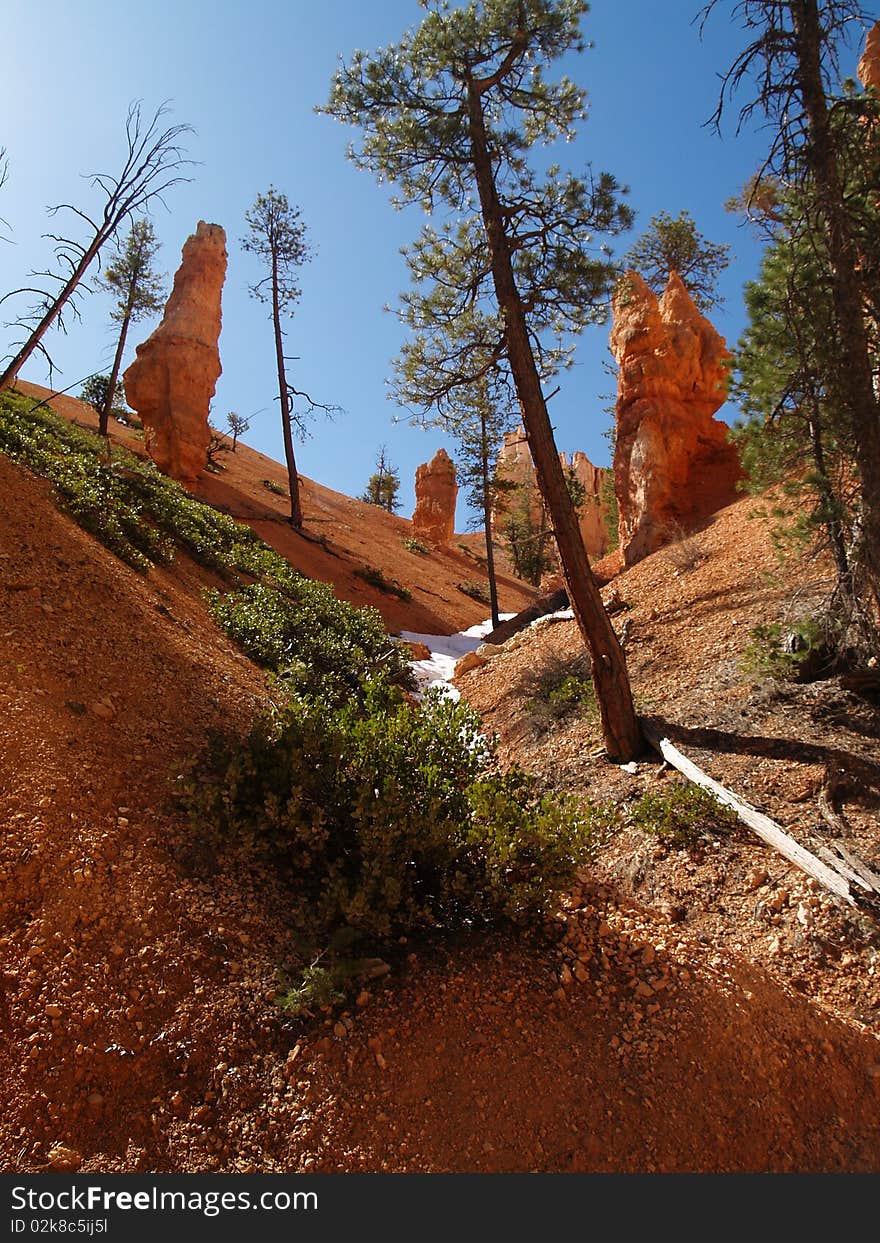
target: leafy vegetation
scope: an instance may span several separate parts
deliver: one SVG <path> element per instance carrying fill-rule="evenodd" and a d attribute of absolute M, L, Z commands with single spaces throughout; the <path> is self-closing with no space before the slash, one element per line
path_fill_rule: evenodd
<path fill-rule="evenodd" d="M 809 681 L 831 672 L 837 656 L 837 639 L 834 622 L 830 618 L 804 617 L 788 623 L 760 624 L 750 632 L 750 642 L 743 654 L 743 668 L 750 675 L 786 681 Z"/>
<path fill-rule="evenodd" d="M 394 595 L 405 601 L 412 599 L 410 590 L 394 580 L 389 580 L 379 568 L 366 564 L 362 569 L 354 569 L 353 573 L 367 583 L 388 594 Z"/>
<path fill-rule="evenodd" d="M 677 848 L 687 848 L 695 845 L 703 838 L 731 831 L 738 823 L 736 814 L 717 800 L 710 792 L 692 784 L 678 781 L 657 789 L 648 791 L 636 802 L 631 810 L 633 822 L 668 845 Z"/>
<path fill-rule="evenodd" d="M 719 275 L 729 264 L 730 246 L 708 242 L 697 228 L 693 218 L 684 210 L 675 218 L 662 211 L 652 218 L 648 229 L 623 257 L 623 266 L 639 273 L 659 298 L 662 293 L 671 272 L 676 271 L 699 309 L 705 313 L 724 301 L 717 289 Z"/>
<path fill-rule="evenodd" d="M 251 849 L 262 848 L 286 868 L 292 881 L 294 924 L 322 945 L 340 928 L 353 928 L 378 945 L 415 931 L 508 921 L 519 923 L 546 912 L 588 859 L 612 813 L 541 795 L 534 779 L 517 768 L 501 773 L 493 744 L 480 735 L 478 716 L 467 707 L 430 694 L 414 709 L 381 677 L 367 681 L 363 700 L 351 698 L 330 708 L 323 697 L 295 695 L 274 720 L 261 722 L 242 751 L 218 752 L 185 793 L 196 830 Z"/>
<path fill-rule="evenodd" d="M 400 486 L 400 479 L 398 470 L 388 458 L 386 446 L 382 445 L 377 452 L 375 471 L 369 478 L 366 489 L 359 499 L 368 503 L 376 505 L 392 513 L 401 507 L 397 497 Z"/>
<path fill-rule="evenodd" d="M 520 679 L 519 691 L 526 696 L 529 715 L 533 724 L 544 729 L 576 714 L 590 719 L 596 715 L 597 707 L 589 657 L 585 652 L 571 657 L 565 657 L 549 651 L 535 666 L 527 670 Z"/>
<path fill-rule="evenodd" d="M 415 537 L 403 537 L 402 542 L 403 546 L 409 551 L 418 555 L 428 555 L 430 551 L 429 547 L 423 542 Z"/>
<path fill-rule="evenodd" d="M 378 612 L 371 608 L 358 609 L 338 599 L 328 585 L 293 576 L 280 587 L 263 583 L 251 584 L 238 591 L 223 593 L 216 591 L 209 594 L 208 605 L 215 620 L 254 662 L 273 671 L 292 689 L 322 691 L 342 699 L 358 692 L 362 677 L 379 675 L 408 685 L 408 665 L 404 654 L 391 642 Z"/>
<path fill-rule="evenodd" d="M 491 599 L 490 594 L 489 585 L 485 583 L 470 581 L 465 582 L 460 582 L 456 584 L 458 590 L 479 602 L 489 604 Z"/>
<path fill-rule="evenodd" d="M 120 558 L 143 574 L 155 563 L 169 563 L 178 549 L 229 581 L 237 590 L 209 593 L 208 604 L 214 618 L 252 660 L 288 678 L 297 661 L 307 669 L 312 682 L 326 675 L 336 686 L 357 684 L 358 677 L 381 670 L 389 678 L 406 682 L 408 665 L 388 638 L 380 615 L 375 609 L 358 609 L 337 598 L 328 584 L 307 580 L 247 527 L 201 503 L 147 462 L 115 446 L 111 465 L 105 465 L 106 440 L 19 395 L 0 393 L 0 451 L 52 482 L 69 513 Z"/>

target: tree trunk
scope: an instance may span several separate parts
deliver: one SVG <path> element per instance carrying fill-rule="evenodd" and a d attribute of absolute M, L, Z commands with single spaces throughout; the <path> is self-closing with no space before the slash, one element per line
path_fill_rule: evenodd
<path fill-rule="evenodd" d="M 286 378 L 278 292 L 278 282 L 277 261 L 273 255 L 272 276 L 273 320 L 283 437 L 288 477 L 290 500 L 290 523 L 297 529 L 302 528 L 303 522 L 298 476 L 294 452 L 290 408 L 290 396 Z"/>
<path fill-rule="evenodd" d="M 481 456 L 482 494 L 487 570 L 490 595 L 491 618 L 493 629 L 497 628 L 500 621 L 491 518 L 491 483 L 489 470 L 487 433 L 485 416 L 481 414 Z"/>
<path fill-rule="evenodd" d="M 109 380 L 105 404 L 99 415 L 99 433 L 103 436 L 107 436 L 110 415 L 118 382 L 118 378 L 129 326 L 131 318 L 131 304 L 132 298 L 130 295 L 129 302 L 122 323 L 119 339 Z"/>
<path fill-rule="evenodd" d="M 39 344 L 42 338 L 60 313 L 79 283 L 106 238 L 103 233 L 99 233 L 85 252 L 70 278 L 20 350 L 0 376 L 0 392 L 9 388 L 17 377 L 19 371 Z"/>
<path fill-rule="evenodd" d="M 645 749 L 634 707 L 623 652 L 603 605 L 588 559 L 558 453 L 532 349 L 525 314 L 515 280 L 501 206 L 498 197 L 486 135 L 479 87 L 470 73 L 466 77 L 470 141 L 483 220 L 488 242 L 496 298 L 505 323 L 507 352 L 539 487 L 553 526 L 569 598 L 582 635 L 590 653 L 604 743 L 609 757 L 619 762 L 629 762 Z"/>
<path fill-rule="evenodd" d="M 808 425 L 813 459 L 816 467 L 816 486 L 821 498 L 824 514 L 824 521 L 837 573 L 838 585 L 849 602 L 853 603 L 853 585 L 843 530 L 837 510 L 837 500 L 827 474 L 818 403 L 814 395 L 811 401 L 813 409 Z"/>
<path fill-rule="evenodd" d="M 821 24 L 816 0 L 800 0 L 790 6 L 796 38 L 799 80 L 808 129 L 807 159 L 815 178 L 819 206 L 823 216 L 831 270 L 832 297 L 838 329 L 841 358 L 838 373 L 839 390 L 852 420 L 856 460 L 861 479 L 863 534 L 862 545 L 855 554 L 865 572 L 875 603 L 880 605 L 880 404 L 874 389 L 863 298 L 858 275 L 858 260 L 847 211 L 841 174 L 831 131 L 821 71 Z"/>

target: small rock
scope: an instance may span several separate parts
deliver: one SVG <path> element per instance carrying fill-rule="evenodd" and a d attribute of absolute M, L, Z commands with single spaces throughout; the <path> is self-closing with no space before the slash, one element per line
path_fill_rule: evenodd
<path fill-rule="evenodd" d="M 63 1013 L 62 1007 L 55 1003 L 51 1003 L 45 1006 L 45 1014 L 51 1018 L 60 1018 Z"/>
<path fill-rule="evenodd" d="M 60 1143 L 56 1143 L 49 1150 L 47 1155 L 49 1164 L 53 1169 L 65 1172 L 77 1171 L 82 1163 L 82 1156 L 77 1150 Z"/>
<path fill-rule="evenodd" d="M 379 1069 L 385 1071 L 387 1064 L 384 1055 L 377 1050 L 374 1055 L 376 1064 Z"/>
<path fill-rule="evenodd" d="M 455 666 L 453 677 L 456 678 L 468 672 L 481 667 L 487 663 L 486 658 L 480 655 L 477 651 L 467 653 L 459 659 Z"/>
<path fill-rule="evenodd" d="M 765 884 L 769 878 L 766 870 L 762 868 L 752 868 L 745 877 L 745 892 L 752 892 Z"/>
<path fill-rule="evenodd" d="M 779 913 L 789 905 L 790 897 L 789 892 L 784 889 L 779 889 L 767 903 L 767 907 L 775 913 Z"/>
<path fill-rule="evenodd" d="M 113 720 L 116 714 L 115 709 L 110 705 L 103 701 L 96 701 L 89 706 L 92 714 L 104 720 Z"/>

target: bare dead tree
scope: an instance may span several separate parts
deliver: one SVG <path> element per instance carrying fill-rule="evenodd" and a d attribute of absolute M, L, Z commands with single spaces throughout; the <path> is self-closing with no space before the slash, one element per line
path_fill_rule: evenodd
<path fill-rule="evenodd" d="M 23 286 L 4 295 L 0 303 L 16 295 L 27 293 L 35 294 L 40 301 L 13 324 L 29 331 L 0 377 L 0 392 L 11 386 L 22 366 L 35 351 L 42 353 L 52 370 L 52 360 L 41 341 L 48 330 L 56 322 L 65 332 L 64 313 L 69 311 L 78 318 L 77 294 L 87 289 L 83 279 L 89 267 L 124 222 L 156 200 L 164 202 L 164 194 L 175 185 L 190 179 L 181 175 L 181 169 L 194 162 L 185 157 L 179 140 L 193 128 L 185 124 L 165 126 L 163 120 L 169 112 L 167 102 L 159 106 L 149 119 L 144 116 L 141 101 L 129 105 L 125 125 L 126 154 L 120 172 L 115 175 L 101 172 L 88 175 L 91 186 L 103 194 L 103 207 L 99 215 L 93 216 L 70 203 L 56 204 L 48 209 L 52 217 L 63 211 L 71 212 L 88 226 L 91 232 L 87 241 L 83 243 L 59 234 L 45 234 L 54 244 L 57 269 L 31 273 L 31 278 L 48 283 Z"/>
<path fill-rule="evenodd" d="M 9 176 L 8 152 L 6 146 L 0 146 L 0 189 L 5 184 Z M 2 217 L 0 217 L 0 222 L 6 229 L 10 228 L 9 223 Z M 8 238 L 2 239 L 8 241 Z"/>

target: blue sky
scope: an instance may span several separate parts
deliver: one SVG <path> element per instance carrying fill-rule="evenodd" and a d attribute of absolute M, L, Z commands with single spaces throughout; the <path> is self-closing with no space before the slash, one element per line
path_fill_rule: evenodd
<path fill-rule="evenodd" d="M 403 413 L 387 399 L 385 382 L 403 338 L 395 316 L 382 310 L 407 284 L 399 248 L 416 236 L 423 219 L 418 211 L 394 212 L 386 189 L 348 163 L 344 152 L 354 133 L 313 109 L 326 100 L 337 59 L 395 41 L 424 15 L 416 0 L 211 0 L 151 0 L 149 7 L 94 0 L 8 0 L 4 17 L 6 59 L 0 81 L 0 144 L 8 148 L 10 177 L 0 192 L 0 208 L 11 242 L 0 244 L 0 293 L 14 287 L 50 260 L 46 205 L 67 200 L 87 209 L 94 202 L 85 173 L 119 168 L 126 106 L 140 98 L 147 112 L 169 99 L 172 123 L 189 123 L 190 182 L 174 188 L 152 215 L 169 284 L 186 238 L 201 218 L 225 227 L 229 254 L 220 347 L 223 370 L 212 411 L 221 426 L 229 410 L 255 415 L 245 441 L 280 461 L 283 456 L 274 378 L 271 330 L 264 308 L 247 295 L 258 269 L 239 246 L 246 209 L 271 182 L 301 209 L 316 256 L 302 271 L 302 299 L 287 332 L 295 385 L 345 410 L 331 423 L 318 421 L 297 454 L 301 473 L 352 496 L 363 490 L 381 443 L 401 474 L 401 514 L 412 514 L 414 469 L 446 441 L 440 433 L 391 422 Z M 712 320 L 732 345 L 744 327 L 742 288 L 759 270 L 758 240 L 722 207 L 760 163 L 766 136 L 751 131 L 737 137 L 732 112 L 720 138 L 704 124 L 716 105 L 719 80 L 743 38 L 722 2 L 700 41 L 695 23 L 698 0 L 594 0 L 582 29 L 594 47 L 563 65 L 569 76 L 587 89 L 590 111 L 577 142 L 559 152 L 564 167 L 609 170 L 626 186 L 637 218 L 632 232 L 615 245 L 621 254 L 660 211 L 689 211 L 707 239 L 731 244 L 734 257 L 720 284 L 727 301 Z M 589 329 L 550 409 L 560 450 L 582 450 L 598 465 L 608 464 L 605 404 L 615 382 L 606 372 L 608 327 Z M 82 303 L 83 321 L 47 338 L 60 389 L 110 364 L 114 342 L 108 295 L 97 292 Z M 13 341 L 8 302 L 0 309 L 0 353 Z M 144 321 L 133 329 L 126 363 L 156 322 Z M 46 366 L 34 357 L 22 377 L 46 384 Z M 844 55 L 843 70 L 854 75 L 859 49 Z M 467 514 L 460 500 L 457 527 L 463 530 Z"/>

